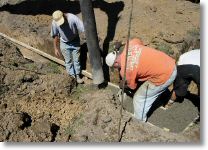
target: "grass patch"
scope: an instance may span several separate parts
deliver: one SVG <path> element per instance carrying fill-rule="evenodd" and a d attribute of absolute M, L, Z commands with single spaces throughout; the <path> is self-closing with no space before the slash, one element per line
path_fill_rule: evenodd
<path fill-rule="evenodd" d="M 109 45 L 108 53 L 113 52 L 115 50 L 114 47 L 114 43 L 112 42 L 110 42 Z"/>
<path fill-rule="evenodd" d="M 61 71 L 58 64 L 53 62 L 49 62 L 47 65 L 47 66 L 51 71 L 52 73 L 59 74 L 61 73 Z"/>
<path fill-rule="evenodd" d="M 75 127 L 77 130 L 78 127 L 83 125 L 84 124 L 83 115 L 84 114 L 80 114 L 80 115 L 73 118 L 72 121 L 72 123 L 68 126 L 70 127 L 65 128 L 65 134 L 67 134 L 72 135 L 76 133 Z"/>
<path fill-rule="evenodd" d="M 90 87 L 89 87 L 85 85 L 80 84 L 75 88 L 73 88 L 73 89 L 70 96 L 73 100 L 80 100 L 80 95 L 81 95 L 90 91 Z"/>
<path fill-rule="evenodd" d="M 173 55 L 174 53 L 174 52 L 170 46 L 168 44 L 164 43 L 159 43 L 156 48 L 157 49 L 164 52 L 169 55 Z"/>
<path fill-rule="evenodd" d="M 187 35 L 188 34 L 192 37 L 196 37 L 200 36 L 200 29 L 193 28 L 193 29 L 187 31 Z"/>
<path fill-rule="evenodd" d="M 26 68 L 26 69 L 33 70 L 33 71 L 38 69 L 36 64 L 34 63 L 28 63 L 24 65 Z"/>
<path fill-rule="evenodd" d="M 44 72 L 51 73 L 60 74 L 61 72 L 60 66 L 57 64 L 53 62 L 50 62 L 46 64 L 43 64 L 43 67 L 41 67 Z M 40 69 L 36 63 L 28 63 L 24 65 L 26 69 L 30 70 L 35 71 Z"/>
<path fill-rule="evenodd" d="M 75 130 L 70 126 L 66 128 L 65 131 L 66 136 L 67 135 L 71 135 L 75 134 Z"/>

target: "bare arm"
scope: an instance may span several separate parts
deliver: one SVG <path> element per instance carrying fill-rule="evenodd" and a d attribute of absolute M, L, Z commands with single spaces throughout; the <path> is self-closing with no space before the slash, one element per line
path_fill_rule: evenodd
<path fill-rule="evenodd" d="M 55 52 L 54 50 L 54 52 L 56 56 L 60 57 L 61 56 L 60 47 L 60 40 L 58 36 L 55 36 L 53 41 L 54 47 Z"/>

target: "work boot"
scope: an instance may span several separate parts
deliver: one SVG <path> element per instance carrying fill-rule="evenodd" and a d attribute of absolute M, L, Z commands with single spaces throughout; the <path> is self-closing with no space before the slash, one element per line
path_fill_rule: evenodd
<path fill-rule="evenodd" d="M 75 79 L 75 75 L 68 75 L 73 79 Z"/>
<path fill-rule="evenodd" d="M 170 99 L 166 105 L 164 107 L 167 109 L 171 107 L 175 101 Z"/>
<path fill-rule="evenodd" d="M 84 83 L 84 81 L 82 77 L 81 79 L 79 75 L 78 75 L 77 76 L 77 83 L 80 84 Z"/>

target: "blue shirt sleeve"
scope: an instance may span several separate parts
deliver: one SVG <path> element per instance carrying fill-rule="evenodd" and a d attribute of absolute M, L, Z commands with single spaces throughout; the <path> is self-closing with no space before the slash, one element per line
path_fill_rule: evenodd
<path fill-rule="evenodd" d="M 51 37 L 55 38 L 53 37 L 58 36 L 59 36 L 59 32 L 57 27 L 54 21 L 53 20 L 51 27 Z"/>
<path fill-rule="evenodd" d="M 84 26 L 82 21 L 77 17 L 76 22 L 77 28 L 79 32 L 84 32 Z"/>
<path fill-rule="evenodd" d="M 68 21 L 69 19 L 71 24 L 72 22 L 73 26 L 73 29 L 71 30 L 77 29 L 79 33 L 80 32 L 84 32 L 84 27 L 83 22 L 75 15 L 72 14 L 68 15 Z"/>

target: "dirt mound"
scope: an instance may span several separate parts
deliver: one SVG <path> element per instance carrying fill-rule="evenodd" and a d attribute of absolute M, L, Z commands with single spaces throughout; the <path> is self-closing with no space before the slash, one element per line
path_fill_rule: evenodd
<path fill-rule="evenodd" d="M 0 51 L 1 55 L 0 59 L 1 65 L 0 63 L 1 72 L 0 77 L 1 97 L 0 105 L 1 109 L 0 112 L 3 117 L 1 123 L 2 131 L 7 132 L 1 141 L 9 140 L 13 133 L 17 134 L 18 132 L 22 133 L 25 128 L 35 126 L 37 121 L 46 123 L 48 122 L 50 124 L 49 129 L 54 128 L 54 126 L 60 127 L 65 127 L 69 124 L 71 119 L 80 112 L 82 106 L 75 101 L 75 103 L 70 97 L 71 91 L 75 86 L 75 82 L 71 78 L 64 74 L 58 74 L 47 72 L 49 74 L 42 73 L 46 70 L 45 67 L 37 69 L 39 67 L 34 63 L 29 60 L 23 58 L 17 47 L 12 44 L 1 38 L 1 49 Z M 21 142 L 21 139 L 11 137 L 13 141 L 20 140 Z M 50 140 L 52 135 L 50 130 L 49 135 L 47 135 Z M 27 138 L 23 140 L 29 140 L 33 141 L 34 139 Z M 43 137 L 40 141 L 44 140 L 49 141 Z M 26 122 L 29 118 L 30 123 Z M 37 67 L 32 68 L 31 65 L 35 66 Z M 42 130 L 41 124 L 39 129 Z M 24 119 L 26 115 L 28 119 Z M 37 130 L 38 127 L 33 127 Z M 46 122 L 43 120 L 47 120 Z"/>

